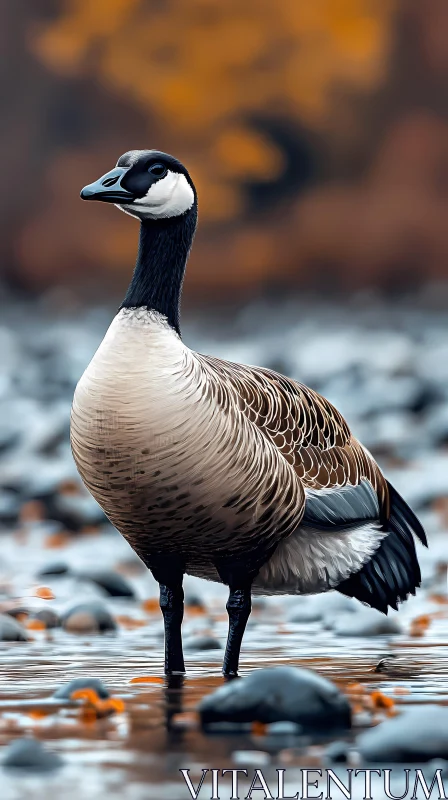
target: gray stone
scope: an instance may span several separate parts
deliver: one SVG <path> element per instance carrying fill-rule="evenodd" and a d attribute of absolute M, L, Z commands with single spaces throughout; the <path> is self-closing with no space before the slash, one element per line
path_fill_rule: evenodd
<path fill-rule="evenodd" d="M 36 771 L 50 771 L 61 767 L 64 763 L 62 758 L 57 754 L 46 749 L 40 741 L 30 737 L 25 737 L 16 740 L 9 745 L 6 751 L 2 762 L 4 767 Z"/>
<path fill-rule="evenodd" d="M 326 749 L 324 753 L 324 760 L 325 760 L 331 763 L 346 763 L 349 759 L 349 747 L 347 742 L 341 741 L 335 741 L 330 744 Z"/>
<path fill-rule="evenodd" d="M 91 581 L 101 588 L 108 596 L 134 598 L 135 594 L 132 588 L 126 580 L 119 574 L 111 570 L 80 571 L 76 572 L 76 577 L 82 580 L 86 580 Z"/>
<path fill-rule="evenodd" d="M 84 689 L 93 689 L 101 699 L 106 699 L 110 697 L 110 694 L 108 690 L 101 680 L 97 678 L 75 678 L 68 683 L 60 686 L 53 695 L 54 698 L 64 700 L 69 700 L 72 694 L 76 691 Z"/>
<path fill-rule="evenodd" d="M 211 635 L 199 635 L 195 636 L 192 636 L 184 641 L 184 646 L 185 650 L 193 651 L 194 650 L 198 651 L 217 650 L 222 648 L 220 641 Z"/>
<path fill-rule="evenodd" d="M 361 607 L 355 614 L 345 614 L 334 622 L 333 631 L 340 636 L 367 636 L 390 635 L 401 633 L 401 626 L 397 619 L 389 614 L 387 616 L 374 609 Z"/>
<path fill-rule="evenodd" d="M 44 608 L 32 614 L 32 618 L 40 621 L 44 623 L 47 629 L 53 629 L 61 626 L 61 620 L 59 616 L 53 609 L 49 608 Z"/>
<path fill-rule="evenodd" d="M 93 633 L 97 632 L 101 633 L 112 632 L 116 631 L 117 626 L 112 616 L 106 607 L 102 603 L 95 601 L 91 601 L 78 604 L 74 606 L 62 615 L 62 627 L 69 632 L 82 633 Z"/>
<path fill-rule="evenodd" d="M 199 705 L 199 711 L 203 726 L 222 721 L 241 723 L 256 721 L 267 723 L 286 721 L 294 722 L 303 727 L 304 732 L 343 729 L 351 728 L 351 713 L 348 701 L 335 685 L 311 670 L 285 666 L 256 670 L 247 677 L 226 683 L 214 692 L 203 699 Z"/>
<path fill-rule="evenodd" d="M 385 763 L 389 762 L 400 763 L 426 762 L 435 759 L 448 759 L 448 706 L 425 705 L 408 708 L 398 716 L 389 719 L 360 735 L 356 742 L 362 757 L 368 761 Z"/>
<path fill-rule="evenodd" d="M 64 562 L 54 562 L 40 569 L 38 573 L 39 578 L 64 576 L 70 573 L 70 567 Z"/>
<path fill-rule="evenodd" d="M 28 635 L 18 621 L 8 614 L 0 614 L 0 641 L 20 641 L 25 642 L 29 641 Z"/>

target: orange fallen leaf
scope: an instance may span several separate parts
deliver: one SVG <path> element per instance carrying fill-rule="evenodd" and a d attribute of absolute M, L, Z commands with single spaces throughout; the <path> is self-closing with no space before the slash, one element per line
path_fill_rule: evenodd
<path fill-rule="evenodd" d="M 46 511 L 45 507 L 43 503 L 37 500 L 31 500 L 24 503 L 21 508 L 19 516 L 20 521 L 24 522 L 35 521 L 40 521 L 44 519 L 46 515 Z"/>
<path fill-rule="evenodd" d="M 45 622 L 41 620 L 37 619 L 30 619 L 26 624 L 27 629 L 32 630 L 45 630 L 46 628 Z"/>
<path fill-rule="evenodd" d="M 40 599 L 49 600 L 55 599 L 55 595 L 49 587 L 45 587 L 44 586 L 36 588 L 35 592 L 35 596 L 39 597 Z"/>
<path fill-rule="evenodd" d="M 37 709 L 29 712 L 29 716 L 34 719 L 42 719 L 48 716 L 53 712 L 49 710 L 50 711 L 48 711 L 41 709 Z"/>
<path fill-rule="evenodd" d="M 136 619 L 125 615 L 121 615 L 116 617 L 116 622 L 123 627 L 128 628 L 136 628 L 146 626 L 147 624 L 146 620 Z"/>
<path fill-rule="evenodd" d="M 119 698 L 113 697 L 102 700 L 98 695 L 96 691 L 90 688 L 86 688 L 74 691 L 71 695 L 71 699 L 84 701 L 83 707 L 81 713 L 82 720 L 86 722 L 90 722 L 94 719 L 106 716 L 113 713 L 122 713 L 125 709 L 125 703 Z"/>
<path fill-rule="evenodd" d="M 163 678 L 158 677 L 154 676 L 138 676 L 133 678 L 128 682 L 131 684 L 146 684 L 150 683 L 157 684 L 163 684 L 164 682 Z"/>
<path fill-rule="evenodd" d="M 186 614 L 190 616 L 201 616 L 205 614 L 206 612 L 204 608 L 202 606 L 198 605 L 190 605 L 184 610 L 186 610 Z"/>
<path fill-rule="evenodd" d="M 86 525 L 82 526 L 79 532 L 83 535 L 97 535 L 102 532 L 101 531 L 100 527 L 95 525 Z"/>
<path fill-rule="evenodd" d="M 67 546 L 70 540 L 70 538 L 65 532 L 61 531 L 50 535 L 46 538 L 45 543 L 45 548 L 61 548 Z"/>
<path fill-rule="evenodd" d="M 352 695 L 361 696 L 365 695 L 366 691 L 362 684 L 356 683 L 350 683 L 352 684 L 347 684 L 346 689 L 347 693 Z"/>
<path fill-rule="evenodd" d="M 430 615 L 426 614 L 427 615 L 422 615 L 412 620 L 410 627 L 410 635 L 413 637 L 421 637 L 427 631 L 431 624 L 431 619 Z"/>
<path fill-rule="evenodd" d="M 82 689 L 76 690 L 70 694 L 70 699 L 75 700 L 84 700 L 94 705 L 100 701 L 100 699 L 96 691 L 90 688 L 86 688 Z"/>
<path fill-rule="evenodd" d="M 259 721 L 254 721 L 251 726 L 251 730 L 252 734 L 257 736 L 261 736 L 265 735 L 266 731 L 266 724 Z"/>
<path fill-rule="evenodd" d="M 142 609 L 149 613 L 154 613 L 160 611 L 159 599 L 154 598 L 150 598 L 142 602 Z"/>
<path fill-rule="evenodd" d="M 91 724 L 97 721 L 97 714 L 96 709 L 92 706 L 88 706 L 86 705 L 81 708 L 80 717 L 81 721 L 86 724 Z"/>
<path fill-rule="evenodd" d="M 76 480 L 70 479 L 66 479 L 60 483 L 58 489 L 60 494 L 70 495 L 74 495 L 81 494 L 81 489 L 80 485 Z"/>
<path fill-rule="evenodd" d="M 386 709 L 390 709 L 394 708 L 395 704 L 393 699 L 385 695 L 381 692 L 377 691 L 372 693 L 370 698 L 375 709 L 379 709 L 381 708 Z"/>

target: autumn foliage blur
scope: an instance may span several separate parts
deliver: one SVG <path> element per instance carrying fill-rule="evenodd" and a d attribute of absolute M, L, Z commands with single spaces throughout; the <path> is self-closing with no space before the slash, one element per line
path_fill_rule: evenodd
<path fill-rule="evenodd" d="M 134 148 L 154 147 L 171 152 L 188 165 L 199 192 L 201 224 L 189 270 L 189 292 L 244 294 L 266 287 L 299 284 L 318 288 L 378 284 L 388 286 L 448 276 L 448 91 L 448 3 L 444 0 L 236 0 L 27 0 L 0 5 L 2 124 L 2 194 L 0 269 L 9 281 L 38 290 L 57 283 L 85 285 L 93 292 L 103 286 L 121 288 L 128 278 L 136 249 L 137 223 L 109 206 L 82 204 L 79 189 L 112 167 L 121 153 Z"/>

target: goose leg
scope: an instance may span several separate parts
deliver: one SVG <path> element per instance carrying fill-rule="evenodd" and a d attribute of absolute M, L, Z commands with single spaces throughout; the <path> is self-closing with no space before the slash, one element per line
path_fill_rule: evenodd
<path fill-rule="evenodd" d="M 170 556 L 158 556 L 149 558 L 148 565 L 152 573 L 159 584 L 160 592 L 160 606 L 164 620 L 165 640 L 165 675 L 181 674 L 185 672 L 181 628 L 184 610 L 184 597 L 183 586 L 184 564 L 179 558 Z"/>
<path fill-rule="evenodd" d="M 235 677 L 238 673 L 240 651 L 245 628 L 251 612 L 251 586 L 254 575 L 248 575 L 247 570 L 238 565 L 237 567 L 228 565 L 217 564 L 217 569 L 222 581 L 229 586 L 229 596 L 226 606 L 229 618 L 229 626 L 227 642 L 223 665 L 223 674 L 227 677 Z"/>

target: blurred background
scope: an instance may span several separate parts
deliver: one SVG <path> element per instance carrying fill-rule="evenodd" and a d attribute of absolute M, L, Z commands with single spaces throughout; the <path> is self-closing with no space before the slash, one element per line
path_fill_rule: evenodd
<path fill-rule="evenodd" d="M 79 189 L 112 167 L 121 153 L 134 148 L 158 148 L 174 154 L 186 163 L 199 190 L 200 227 L 189 269 L 185 295 L 190 303 L 243 299 L 293 286 L 326 292 L 372 286 L 401 291 L 448 277 L 448 8 L 445 0 L 256 0 L 220 2 L 211 0 L 25 0 L 0 6 L 2 124 L 0 146 L 3 153 L 0 270 L 7 285 L 37 293 L 55 286 L 67 286 L 90 298 L 120 295 L 124 290 L 135 255 L 137 231 L 134 221 L 108 207 L 87 207 L 79 201 Z"/>
<path fill-rule="evenodd" d="M 448 469 L 448 8 L 447 0 L 32 0 L 0 3 L 1 188 L 0 195 L 0 560 L 0 746 L 27 732 L 50 742 L 70 764 L 72 779 L 57 786 L 56 797 L 181 798 L 177 789 L 162 795 L 157 782 L 173 781 L 178 766 L 206 764 L 242 764 L 224 736 L 211 742 L 188 727 L 166 750 L 161 709 L 162 630 L 155 582 L 79 482 L 69 446 L 69 417 L 74 388 L 109 325 L 129 281 L 137 249 L 138 223 L 109 205 L 82 203 L 80 189 L 113 167 L 128 149 L 155 148 L 170 152 L 187 164 L 198 190 L 200 224 L 187 272 L 182 321 L 184 340 L 194 349 L 229 359 L 274 368 L 317 389 L 335 404 L 421 519 L 430 538 L 430 551 L 418 547 L 423 573 L 423 589 L 388 619 L 332 596 L 259 600 L 243 648 L 243 672 L 274 663 L 310 665 L 348 691 L 354 680 L 409 695 L 410 702 L 446 700 Z M 190 706 L 217 684 L 226 629 L 225 588 L 186 577 L 186 621 Z M 43 705 L 57 686 L 72 677 L 98 678 L 127 702 L 106 707 L 97 699 L 87 709 Z M 382 654 L 405 660 L 405 672 L 373 671 Z M 5 800 L 23 800 L 19 785 L 1 776 Z M 374 707 L 368 693 L 363 726 L 372 724 Z M 45 783 L 35 784 L 33 798 L 49 797 Z M 242 749 L 270 749 L 252 736 Z M 27 711 L 20 703 L 32 697 L 42 705 Z"/>

